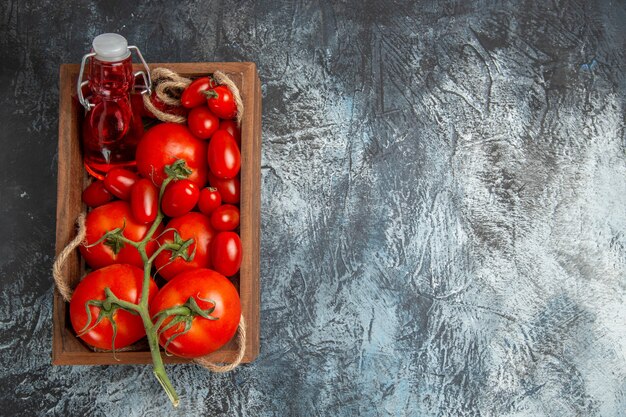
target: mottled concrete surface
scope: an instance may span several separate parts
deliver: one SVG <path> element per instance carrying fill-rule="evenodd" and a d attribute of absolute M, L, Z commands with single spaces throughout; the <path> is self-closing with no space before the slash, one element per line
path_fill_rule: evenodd
<path fill-rule="evenodd" d="M 107 2 L 5 1 L 0 2 L 0 138 L 0 250 L 0 415 L 37 415 L 386 416 L 617 416 L 626 414 L 626 140 L 624 132 L 626 5 L 616 1 L 544 1 L 360 2 L 164 2 L 111 1 Z M 78 62 L 95 34 L 117 30 L 137 44 L 151 61 L 255 60 L 263 83 L 262 346 L 258 361 L 227 375 L 214 375 L 194 366 L 171 366 L 170 374 L 184 401 L 174 413 L 147 366 L 51 367 L 51 276 L 55 222 L 56 141 L 59 63 Z"/>

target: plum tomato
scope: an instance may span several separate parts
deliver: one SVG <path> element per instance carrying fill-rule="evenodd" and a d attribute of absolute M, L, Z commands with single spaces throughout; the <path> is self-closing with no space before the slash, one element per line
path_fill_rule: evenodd
<path fill-rule="evenodd" d="M 90 207 L 94 208 L 107 203 L 113 200 L 114 196 L 108 192 L 105 186 L 103 181 L 96 180 L 86 187 L 82 194 L 82 199 L 85 204 Z"/>
<path fill-rule="evenodd" d="M 240 220 L 240 214 L 239 210 L 236 206 L 228 204 L 224 204 L 219 207 L 213 211 L 210 218 L 212 227 L 218 231 L 230 231 L 235 230 L 239 226 Z"/>
<path fill-rule="evenodd" d="M 166 187 L 161 200 L 161 209 L 166 216 L 173 217 L 179 217 L 191 211 L 197 204 L 199 197 L 199 190 L 195 183 L 189 180 L 184 179 L 171 182 Z"/>
<path fill-rule="evenodd" d="M 222 179 L 215 177 L 209 170 L 208 177 L 211 186 L 217 188 L 218 191 L 224 203 L 237 204 L 240 202 L 240 182 L 238 178 Z"/>
<path fill-rule="evenodd" d="M 135 183 L 131 190 L 130 203 L 133 216 L 138 222 L 146 224 L 151 223 L 155 220 L 158 213 L 158 204 L 159 192 L 152 182 L 146 179 L 141 179 Z"/>
<path fill-rule="evenodd" d="M 200 192 L 198 203 L 198 209 L 204 214 L 208 216 L 214 210 L 220 206 L 222 202 L 222 200 L 217 188 L 211 187 L 204 187 Z"/>
<path fill-rule="evenodd" d="M 242 260 L 242 248 L 241 241 L 237 233 L 228 231 L 217 233 L 213 239 L 211 246 L 211 261 L 213 269 L 228 277 L 235 275 L 239 271 Z"/>
<path fill-rule="evenodd" d="M 239 149 L 231 134 L 224 130 L 218 130 L 212 136 L 208 146 L 208 151 L 207 158 L 210 170 L 214 176 L 224 179 L 234 178 L 239 172 L 241 164 L 241 157 Z"/>
<path fill-rule="evenodd" d="M 158 313 L 164 310 L 179 306 L 189 305 L 190 300 L 211 317 L 206 318 L 197 313 L 193 313 L 188 316 L 171 316 L 165 319 L 159 328 L 160 332 L 160 344 L 169 352 L 182 357 L 192 358 L 206 355 L 217 350 L 226 344 L 235 334 L 239 324 L 241 313 L 241 302 L 235 286 L 225 277 L 217 272 L 209 269 L 196 269 L 178 275 L 164 286 L 154 298 L 150 305 L 150 316 L 159 318 Z M 181 321 L 167 328 L 168 324 L 175 318 Z"/>
<path fill-rule="evenodd" d="M 236 117 L 237 113 L 237 108 L 232 91 L 226 86 L 220 85 L 203 93 L 207 98 L 207 103 L 210 110 L 216 115 L 222 119 L 232 119 Z"/>
<path fill-rule="evenodd" d="M 187 261 L 180 256 L 171 261 L 172 251 L 165 250 L 156 256 L 155 265 L 159 274 L 168 281 L 180 273 L 198 268 L 206 268 L 210 267 L 210 245 L 215 233 L 211 226 L 209 218 L 200 213 L 192 212 L 173 219 L 167 224 L 166 231 L 158 240 L 160 246 L 162 245 L 174 242 L 175 237 L 174 230 L 179 236 L 181 241 L 185 241 L 193 237 L 194 241 L 187 249 L 187 256 L 195 252 L 193 259 Z"/>
<path fill-rule="evenodd" d="M 173 123 L 160 123 L 148 130 L 139 142 L 136 152 L 137 169 L 144 178 L 151 179 L 158 188 L 167 176 L 164 170 L 165 166 L 173 164 L 178 159 L 184 160 L 186 165 L 192 172 L 188 178 L 201 188 L 206 184 L 208 167 L 206 159 L 207 147 L 205 142 L 194 137 L 186 126 Z"/>
<path fill-rule="evenodd" d="M 224 130 L 231 134 L 239 147 L 241 149 L 241 133 L 236 121 L 228 119 L 220 121 L 219 130 Z"/>
<path fill-rule="evenodd" d="M 96 245 L 90 246 L 101 239 L 104 234 L 118 228 L 123 230 L 123 236 L 134 241 L 141 241 L 146 235 L 150 226 L 137 222 L 132 214 L 130 206 L 127 202 L 118 200 L 105 204 L 94 209 L 87 214 L 85 222 L 86 230 L 86 244 L 79 247 L 80 253 L 85 261 L 91 268 L 96 269 L 113 264 L 128 264 L 143 268 L 143 261 L 137 249 L 114 238 L 101 242 Z M 157 248 L 157 243 L 154 239 L 146 245 L 146 253 L 151 256 Z M 155 233 L 156 236 L 164 229 L 161 224 Z"/>
<path fill-rule="evenodd" d="M 86 307 L 86 303 L 91 300 L 106 300 L 105 288 L 109 288 L 114 295 L 121 300 L 136 304 L 139 303 L 142 294 L 143 270 L 132 265 L 115 264 L 94 271 L 85 276 L 74 290 L 70 304 L 70 320 L 74 329 L 81 339 L 88 344 L 100 349 L 110 350 L 123 348 L 130 345 L 145 336 L 144 326 L 140 316 L 118 308 L 110 312 L 104 312 L 104 316 L 96 326 L 97 319 L 102 312 L 100 307 L 93 305 Z M 151 278 L 149 286 L 149 304 L 159 289 Z M 91 319 L 87 313 L 87 307 L 90 311 Z M 115 333 L 113 328 L 112 319 L 115 324 Z"/>
<path fill-rule="evenodd" d="M 189 129 L 198 138 L 205 140 L 210 138 L 219 128 L 219 118 L 212 113 L 206 106 L 202 106 L 194 108 L 189 112 L 187 121 Z"/>
<path fill-rule="evenodd" d="M 112 168 L 106 175 L 104 179 L 104 185 L 107 190 L 108 191 L 115 196 L 123 200 L 129 200 L 132 186 L 139 180 L 139 176 L 135 173 L 126 169 L 120 168 Z"/>
<path fill-rule="evenodd" d="M 200 77 L 193 81 L 183 92 L 181 98 L 181 103 L 185 108 L 190 109 L 201 105 L 206 103 L 206 97 L 203 92 L 213 88 L 215 84 L 211 77 Z"/>

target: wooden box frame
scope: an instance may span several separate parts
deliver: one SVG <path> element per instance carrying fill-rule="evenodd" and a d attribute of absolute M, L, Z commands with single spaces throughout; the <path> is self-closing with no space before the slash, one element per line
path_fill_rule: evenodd
<path fill-rule="evenodd" d="M 260 266 L 260 193 L 261 179 L 260 172 L 261 150 L 261 95 L 260 84 L 255 63 L 217 63 L 165 63 L 149 64 L 150 68 L 161 67 L 168 68 L 184 76 L 193 77 L 202 76 L 220 70 L 230 77 L 239 88 L 244 104 L 244 114 L 241 126 L 241 216 L 240 233 L 243 250 L 243 258 L 239 276 L 239 289 L 243 313 L 247 326 L 247 336 L 243 362 L 252 362 L 259 354 Z M 80 66 L 76 64 L 62 64 L 60 68 L 58 162 L 56 248 L 57 255 L 76 235 L 75 219 L 85 208 L 81 200 L 81 193 L 87 183 L 88 177 L 83 166 L 79 132 L 80 118 L 83 110 L 75 98 L 76 85 Z M 53 328 L 52 361 L 53 365 L 98 365 L 121 364 L 151 364 L 150 353 L 146 346 L 145 351 L 129 351 L 117 352 L 115 361 L 111 352 L 96 352 L 76 337 L 69 321 L 69 307 L 55 288 L 53 307 Z M 63 271 L 74 287 L 86 272 L 77 250 L 66 263 Z M 232 362 L 237 354 L 236 337 L 230 343 L 207 358 L 215 362 Z M 165 363 L 180 363 L 189 361 L 182 358 L 163 355 Z M 135 70 L 141 70 L 140 66 L 135 65 Z"/>

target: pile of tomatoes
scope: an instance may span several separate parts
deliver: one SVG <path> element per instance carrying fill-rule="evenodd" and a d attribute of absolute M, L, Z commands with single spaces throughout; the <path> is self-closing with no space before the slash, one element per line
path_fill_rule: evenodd
<path fill-rule="evenodd" d="M 143 288 L 148 288 L 150 319 L 155 324 L 162 311 L 183 306 L 194 312 L 192 319 L 176 321 L 174 316 L 158 323 L 159 342 L 169 352 L 186 357 L 202 356 L 220 348 L 232 338 L 238 326 L 241 309 L 238 293 L 230 279 L 238 273 L 242 259 L 242 244 L 238 233 L 240 221 L 240 131 L 235 120 L 237 109 L 232 93 L 226 86 L 218 85 L 209 77 L 201 77 L 191 83 L 181 96 L 182 107 L 174 111 L 187 113 L 187 124 L 159 123 L 147 130 L 137 145 L 136 156 L 136 169 L 112 168 L 102 180 L 95 180 L 83 191 L 82 200 L 91 209 L 86 217 L 86 242 L 79 248 L 85 263 L 94 270 L 80 282 L 73 295 L 70 306 L 70 317 L 77 334 L 87 343 L 100 349 L 123 348 L 141 339 L 150 325 L 143 317 L 123 308 L 125 302 L 139 304 Z M 149 286 L 143 287 L 147 272 L 150 276 Z M 131 242 L 144 242 L 141 250 Z M 164 283 L 159 290 L 158 282 Z"/>

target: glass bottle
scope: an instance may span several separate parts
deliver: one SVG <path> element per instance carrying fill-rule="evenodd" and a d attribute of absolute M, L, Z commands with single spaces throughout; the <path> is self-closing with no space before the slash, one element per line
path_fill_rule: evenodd
<path fill-rule="evenodd" d="M 133 168 L 135 164 L 135 151 L 137 144 L 143 133 L 143 127 L 141 117 L 141 100 L 132 100 L 130 95 L 135 94 L 135 78 L 139 75 L 143 76 L 145 89 L 141 93 L 150 94 L 151 83 L 148 68 L 139 50 L 134 46 L 128 46 L 126 39 L 119 34 L 105 33 L 94 38 L 91 52 L 83 56 L 77 88 L 79 100 L 86 110 L 82 125 L 82 140 L 84 165 L 90 174 L 100 179 L 111 169 L 116 167 Z M 133 73 L 131 52 L 132 48 L 136 51 L 146 70 Z M 84 70 L 88 59 L 89 74 L 87 81 L 82 81 Z M 86 90 L 87 97 L 83 94 Z"/>

